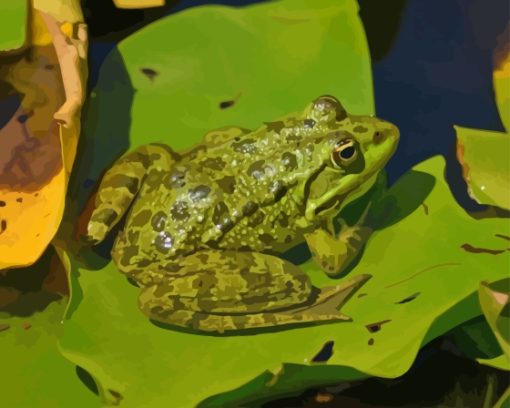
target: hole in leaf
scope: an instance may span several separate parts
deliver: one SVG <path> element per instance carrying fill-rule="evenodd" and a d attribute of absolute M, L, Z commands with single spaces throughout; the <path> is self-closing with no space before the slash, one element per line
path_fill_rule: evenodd
<path fill-rule="evenodd" d="M 88 371 L 79 366 L 76 366 L 76 373 L 81 382 L 92 392 L 97 395 L 99 395 L 99 390 L 97 385 L 95 381 Z"/>
<path fill-rule="evenodd" d="M 327 341 L 323 346 L 321 350 L 312 358 L 312 362 L 326 362 L 332 357 L 333 353 L 334 341 Z"/>

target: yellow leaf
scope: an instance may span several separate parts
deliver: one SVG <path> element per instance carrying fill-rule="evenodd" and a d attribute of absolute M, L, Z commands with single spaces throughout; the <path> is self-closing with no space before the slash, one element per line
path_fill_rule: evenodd
<path fill-rule="evenodd" d="M 164 6 L 166 0 L 112 0 L 117 8 L 124 9 L 149 8 L 154 7 L 159 7 Z"/>
<path fill-rule="evenodd" d="M 0 80 L 6 84 L 0 91 L 3 95 L 0 100 L 2 111 L 7 112 L 3 126 L 0 130 L 0 269 L 24 266 L 35 262 L 55 235 L 63 214 L 68 179 L 75 156 L 80 127 L 80 113 L 84 98 L 87 73 L 86 57 L 87 35 L 78 0 L 34 0 L 29 14 L 27 48 L 21 52 L 5 54 L 0 57 Z"/>

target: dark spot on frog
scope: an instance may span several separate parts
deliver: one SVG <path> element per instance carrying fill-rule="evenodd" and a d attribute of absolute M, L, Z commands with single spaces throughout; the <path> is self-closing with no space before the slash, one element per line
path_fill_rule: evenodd
<path fill-rule="evenodd" d="M 55 66 L 54 64 L 45 64 L 44 69 L 49 70 L 53 70 Z"/>
<path fill-rule="evenodd" d="M 20 197 L 16 199 L 16 202 L 21 203 L 23 202 L 23 199 L 24 198 Z"/>
<path fill-rule="evenodd" d="M 39 195 L 39 193 L 36 193 L 35 192 L 34 197 L 38 197 Z"/>
<path fill-rule="evenodd" d="M 177 170 L 174 170 L 174 171 L 168 174 L 164 181 L 164 183 L 167 187 L 172 188 L 180 188 L 184 186 L 185 184 L 185 173 Z"/>
<path fill-rule="evenodd" d="M 269 192 L 273 195 L 274 199 L 274 202 L 277 202 L 281 200 L 285 195 L 287 191 L 286 187 L 282 181 L 276 180 L 271 183 L 269 187 Z"/>
<path fill-rule="evenodd" d="M 424 210 L 425 215 L 428 215 L 429 213 L 429 207 L 424 203 L 421 204 Z"/>
<path fill-rule="evenodd" d="M 222 191 L 228 194 L 230 194 L 234 193 L 236 184 L 235 181 L 235 177 L 231 176 L 226 176 L 221 179 L 217 180 L 218 187 L 219 186 L 222 190 Z"/>
<path fill-rule="evenodd" d="M 311 119 L 305 119 L 303 122 L 305 128 L 311 129 L 315 126 L 316 122 L 315 120 Z"/>
<path fill-rule="evenodd" d="M 315 363 L 323 362 L 327 362 L 332 356 L 333 355 L 334 341 L 327 341 L 323 346 L 319 352 L 313 357 L 311 361 Z"/>
<path fill-rule="evenodd" d="M 189 190 L 189 196 L 191 200 L 195 203 L 207 197 L 211 191 L 210 187 L 203 185 L 201 185 L 197 187 Z"/>
<path fill-rule="evenodd" d="M 292 133 L 286 136 L 286 141 L 289 142 L 293 142 L 300 141 L 301 139 L 301 137 L 295 134 Z M 299 148 L 299 145 L 298 146 Z"/>
<path fill-rule="evenodd" d="M 359 125 L 353 128 L 354 132 L 361 133 L 367 132 L 369 128 Z"/>
<path fill-rule="evenodd" d="M 154 230 L 159 232 L 163 230 L 166 224 L 166 215 L 163 211 L 159 211 L 153 216 L 151 220 L 151 224 Z"/>
<path fill-rule="evenodd" d="M 167 253 L 172 247 L 173 245 L 173 239 L 171 235 L 167 232 L 163 231 L 156 237 L 155 241 L 155 245 L 158 250 L 163 253 Z"/>
<path fill-rule="evenodd" d="M 368 345 L 371 346 L 373 345 L 375 341 L 373 340 L 375 339 L 371 338 L 368 340 Z"/>
<path fill-rule="evenodd" d="M 153 81 L 159 74 L 158 72 L 151 68 L 145 67 L 144 68 L 140 68 L 140 71 L 151 81 Z"/>
<path fill-rule="evenodd" d="M 384 320 L 382 321 L 373 323 L 365 326 L 370 333 L 374 333 L 380 331 L 383 324 L 385 324 L 389 322 L 391 322 L 391 320 Z"/>
<path fill-rule="evenodd" d="M 5 207 L 6 206 L 6 202 L 5 201 L 1 201 L 0 199 L 0 207 Z"/>
<path fill-rule="evenodd" d="M 112 389 L 108 389 L 108 391 L 119 403 L 123 398 L 123 397 L 119 392 Z M 118 404 L 113 404 L 116 405 Z"/>
<path fill-rule="evenodd" d="M 172 218 L 176 221 L 183 221 L 189 218 L 188 205 L 186 202 L 182 201 L 176 201 L 173 206 L 172 205 L 171 212 Z"/>
<path fill-rule="evenodd" d="M 377 131 L 374 133 L 373 140 L 375 145 L 379 144 L 385 140 L 387 135 L 385 132 Z"/>
<path fill-rule="evenodd" d="M 141 211 L 133 216 L 132 221 L 133 225 L 139 226 L 143 226 L 149 223 L 150 220 L 152 215 L 152 211 L 147 209 L 142 211 Z"/>
<path fill-rule="evenodd" d="M 260 241 L 267 245 L 269 245 L 275 241 L 275 238 L 271 235 L 267 233 L 266 233 L 259 235 L 259 237 Z"/>
<path fill-rule="evenodd" d="M 259 225 L 263 223 L 265 216 L 266 215 L 262 212 L 264 211 L 258 211 L 251 217 L 248 224 L 250 227 L 254 227 Z"/>
<path fill-rule="evenodd" d="M 274 122 L 265 122 L 266 127 L 269 131 L 273 131 L 277 133 L 279 133 L 285 126 L 284 122 L 282 121 L 278 121 Z"/>
<path fill-rule="evenodd" d="M 4 232 L 5 232 L 5 231 L 7 227 L 7 221 L 4 219 L 3 218 L 0 222 L 0 234 Z"/>
<path fill-rule="evenodd" d="M 264 173 L 264 168 L 265 160 L 258 160 L 251 164 L 247 171 L 248 175 L 253 177 L 258 180 L 264 177 L 265 171 Z"/>
<path fill-rule="evenodd" d="M 225 109 L 230 107 L 234 105 L 235 104 L 235 100 L 226 100 L 228 101 L 224 101 L 220 102 L 219 107 L 221 109 Z"/>
<path fill-rule="evenodd" d="M 93 221 L 105 224 L 105 225 L 109 226 L 117 219 L 118 215 L 118 214 L 115 210 L 110 208 L 107 208 L 99 212 L 95 213 L 91 219 Z"/>
<path fill-rule="evenodd" d="M 293 239 L 291 235 L 287 235 L 284 242 L 287 244 L 291 243 Z"/>
<path fill-rule="evenodd" d="M 504 249 L 500 250 L 494 249 L 475 247 L 466 243 L 461 246 L 462 250 L 463 249 L 467 252 L 478 254 L 483 253 L 494 255 L 502 254 L 503 253 L 507 251 Z"/>
<path fill-rule="evenodd" d="M 220 157 L 210 157 L 206 159 L 200 162 L 200 163 L 203 167 L 210 168 L 216 170 L 222 170 L 225 168 L 226 164 L 222 158 Z"/>
<path fill-rule="evenodd" d="M 288 215 L 284 212 L 282 211 L 279 216 L 278 219 L 279 225 L 285 228 L 286 227 L 288 227 L 289 223 L 289 219 Z"/>
<path fill-rule="evenodd" d="M 297 160 L 295 155 L 289 152 L 285 152 L 282 156 L 282 162 L 286 170 L 293 170 L 297 168 Z"/>
<path fill-rule="evenodd" d="M 244 215 L 246 216 L 250 216 L 256 212 L 258 208 L 258 206 L 255 202 L 251 201 L 249 201 L 243 206 L 242 210 Z"/>
<path fill-rule="evenodd" d="M 128 189 L 128 190 L 131 194 L 135 194 L 138 190 L 138 179 L 129 176 L 124 174 L 117 174 L 112 177 L 111 178 L 109 182 L 112 186 L 116 188 L 120 188 L 124 187 Z"/>
<path fill-rule="evenodd" d="M 240 153 L 249 154 L 253 154 L 257 152 L 257 149 L 255 145 L 255 140 L 253 139 L 243 139 L 245 140 L 237 141 L 233 142 L 231 146 L 233 150 Z"/>
<path fill-rule="evenodd" d="M 232 222 L 229 215 L 229 210 L 227 206 L 224 202 L 220 202 L 216 204 L 213 212 L 212 219 L 213 223 L 223 232 L 230 230 L 233 226 Z"/>

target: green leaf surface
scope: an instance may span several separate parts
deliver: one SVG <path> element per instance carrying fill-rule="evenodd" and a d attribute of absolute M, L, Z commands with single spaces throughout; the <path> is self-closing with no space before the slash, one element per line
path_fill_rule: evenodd
<path fill-rule="evenodd" d="M 468 191 L 471 197 L 481 204 L 493 205 L 505 209 L 510 209 L 510 135 L 506 133 L 466 128 L 456 126 L 457 138 L 457 156 L 463 168 L 463 175 L 468 185 Z"/>
<path fill-rule="evenodd" d="M 434 157 L 406 175 L 376 204 L 372 214 L 380 223 L 359 264 L 349 276 L 371 273 L 374 277 L 361 289 L 364 295 L 350 300 L 344 310 L 354 320 L 350 322 L 231 336 L 214 336 L 164 329 L 151 323 L 136 307 L 139 289 L 129 284 L 110 261 L 107 245 L 97 250 L 101 257 L 82 251 L 80 260 L 72 259 L 72 299 L 61 343 L 63 353 L 73 362 L 85 368 L 96 381 L 104 402 L 112 404 L 121 401 L 124 407 L 160 407 L 171 401 L 173 406 L 233 406 L 299 391 L 304 387 L 372 376 L 396 377 L 407 371 L 422 344 L 481 313 L 475 294 L 480 280 L 493 280 L 504 275 L 510 255 L 497 233 L 510 234 L 508 220 L 495 219 L 473 220 L 456 204 L 443 178 L 444 161 Z M 119 45 L 106 59 L 86 113 L 85 136 L 89 141 L 74 183 L 74 207 L 80 207 L 91 192 L 82 186 L 95 179 L 123 152 L 148 142 L 163 141 L 178 150 L 193 145 L 209 130 L 231 124 L 251 128 L 300 108 L 322 93 L 337 95 L 351 113 L 373 113 L 373 102 L 368 51 L 355 1 L 298 0 L 267 3 L 240 9 L 217 6 L 198 7 L 167 18 L 145 28 Z M 301 265 L 318 287 L 334 284 L 309 258 Z M 333 354 L 326 364 L 310 363 L 328 342 L 333 342 Z M 475 250 L 486 248 L 504 248 L 497 256 Z"/>
<path fill-rule="evenodd" d="M 423 343 L 480 314 L 475 293 L 481 280 L 494 280 L 505 276 L 510 256 L 505 242 L 494 235 L 508 232 L 510 226 L 507 219 L 472 220 L 455 202 L 443 177 L 444 161 L 437 157 L 421 164 L 395 184 L 376 206 L 374 214 L 384 214 L 380 227 L 371 239 L 361 260 L 349 276 L 370 273 L 374 276 L 361 290 L 364 296 L 352 298 L 343 309 L 354 321 L 252 335 L 212 336 L 162 329 L 148 321 L 137 308 L 138 289 L 127 282 L 111 263 L 86 267 L 75 264 L 74 276 L 78 276 L 83 299 L 66 322 L 61 345 L 67 357 L 90 372 L 103 389 L 110 389 L 122 395 L 124 406 L 159 406 L 170 398 L 178 406 L 192 406 L 212 395 L 238 388 L 233 392 L 210 399 L 203 406 L 227 406 L 257 398 L 267 398 L 296 391 L 306 386 L 336 382 L 370 375 L 396 377 L 407 371 Z M 310 259 L 301 266 L 318 286 L 329 285 L 338 282 L 325 276 Z M 310 364 L 311 359 L 330 341 L 334 341 L 333 354 L 326 364 Z M 483 252 L 500 248 L 505 250 L 497 255 Z"/>
<path fill-rule="evenodd" d="M 9 51 L 20 48 L 24 45 L 26 32 L 27 9 L 28 1 L 22 0 L 16 0 L 12 1 L 8 0 L 0 1 L 0 52 L 5 51 Z"/>
<path fill-rule="evenodd" d="M 2 373 L 0 384 L 1 394 L 1 407 L 75 407 L 92 408 L 100 406 L 98 398 L 84 387 L 76 373 L 76 367 L 61 355 L 58 348 L 57 338 L 62 328 L 62 323 L 66 301 L 52 303 L 43 311 L 28 317 L 10 317 L 4 313 L 0 314 L 0 357 Z"/>

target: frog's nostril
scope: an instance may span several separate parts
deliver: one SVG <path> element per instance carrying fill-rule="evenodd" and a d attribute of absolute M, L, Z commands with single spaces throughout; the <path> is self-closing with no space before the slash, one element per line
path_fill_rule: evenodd
<path fill-rule="evenodd" d="M 374 133 L 373 140 L 375 144 L 379 144 L 385 140 L 387 135 L 386 132 L 382 131 L 377 131 Z"/>

